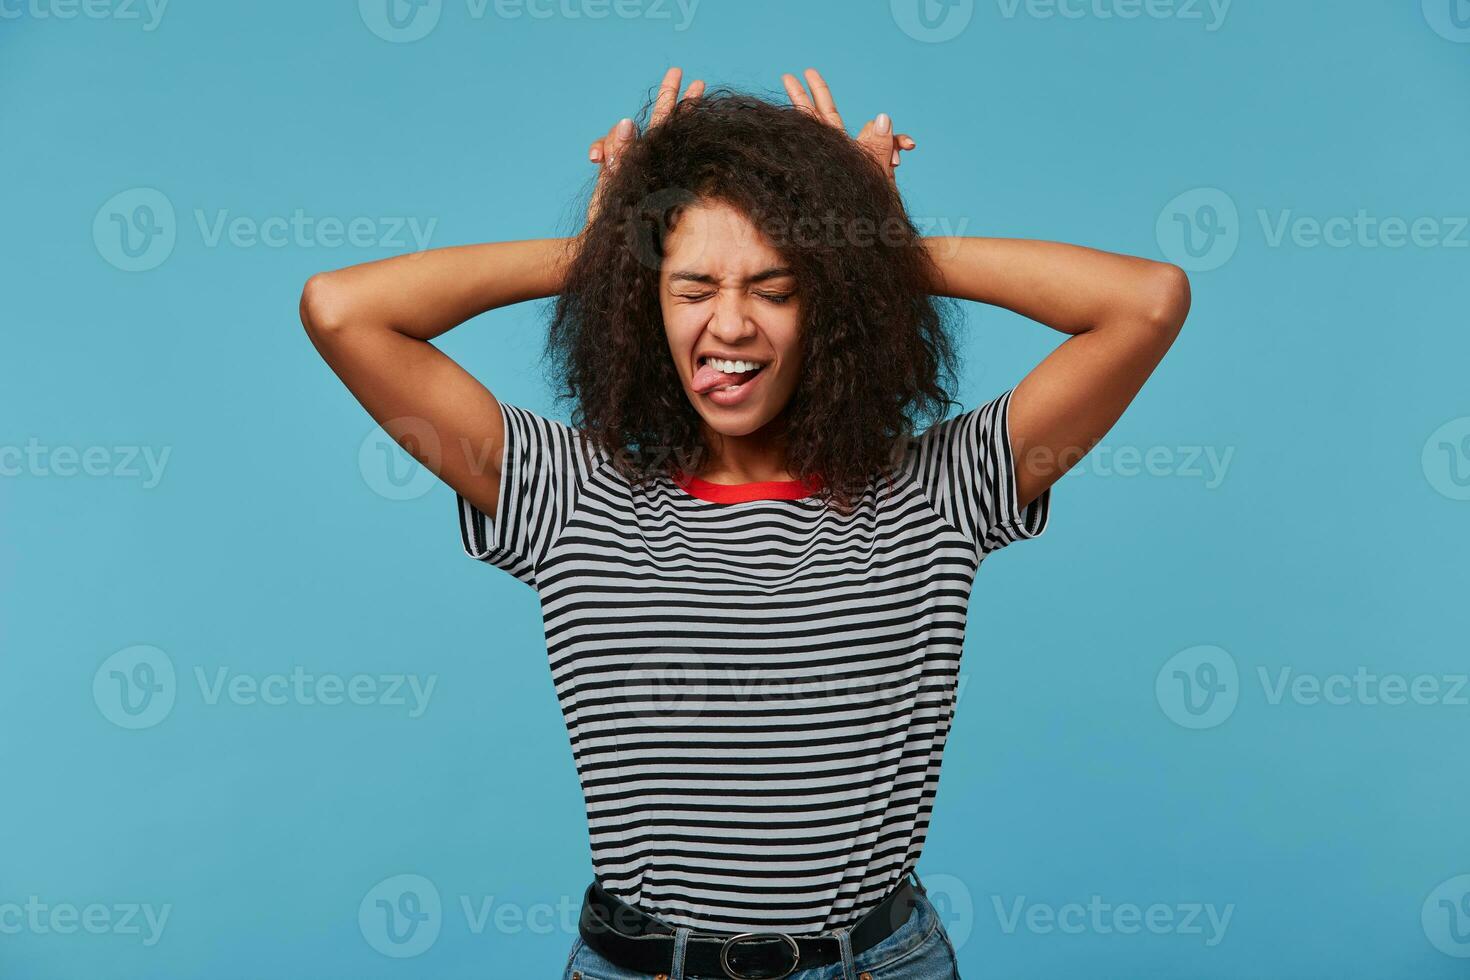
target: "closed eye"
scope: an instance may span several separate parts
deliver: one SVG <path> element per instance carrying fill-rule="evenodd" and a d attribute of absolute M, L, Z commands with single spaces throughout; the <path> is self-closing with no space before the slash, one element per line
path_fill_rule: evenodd
<path fill-rule="evenodd" d="M 794 295 L 794 292 L 782 293 L 774 293 L 758 292 L 754 294 L 775 305 L 781 305 L 789 302 Z M 695 302 L 699 302 L 710 298 L 715 294 L 711 292 L 696 294 L 674 294 L 675 298 Z"/>

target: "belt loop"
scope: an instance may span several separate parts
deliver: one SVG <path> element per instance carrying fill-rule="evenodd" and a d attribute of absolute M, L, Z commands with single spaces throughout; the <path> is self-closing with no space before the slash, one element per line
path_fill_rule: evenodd
<path fill-rule="evenodd" d="M 842 980 L 857 980 L 855 963 L 851 945 L 850 928 L 842 927 L 834 931 L 838 940 L 842 963 Z"/>
<path fill-rule="evenodd" d="M 683 927 L 676 927 L 675 934 L 675 947 L 671 969 L 670 980 L 685 980 L 684 967 L 688 940 L 693 930 Z"/>

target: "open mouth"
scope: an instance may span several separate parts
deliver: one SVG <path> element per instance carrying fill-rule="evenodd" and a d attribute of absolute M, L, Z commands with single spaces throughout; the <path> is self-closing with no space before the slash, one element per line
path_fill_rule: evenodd
<path fill-rule="evenodd" d="M 757 384 L 769 362 L 746 359 L 733 359 L 710 355 L 698 357 L 696 370 L 691 385 L 694 392 L 707 398 L 721 407 L 733 407 L 744 401 Z"/>
<path fill-rule="evenodd" d="M 765 368 L 766 363 L 753 360 L 729 359 L 705 355 L 699 358 L 693 384 L 695 391 L 704 394 L 714 391 L 735 391 L 751 381 Z"/>

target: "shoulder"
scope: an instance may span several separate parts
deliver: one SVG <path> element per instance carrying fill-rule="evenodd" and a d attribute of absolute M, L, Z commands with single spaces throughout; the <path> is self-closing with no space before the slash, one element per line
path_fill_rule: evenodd
<path fill-rule="evenodd" d="M 974 462 L 973 453 L 984 451 L 995 443 L 994 434 L 1004 432 L 1010 397 L 1014 389 L 1009 389 L 979 405 L 933 423 L 922 431 L 898 440 L 894 450 L 894 458 L 899 467 L 918 477 L 944 469 L 953 461 Z"/>
<path fill-rule="evenodd" d="M 583 480 L 603 468 L 612 460 L 612 454 L 597 446 L 588 433 L 569 423 L 521 405 L 501 400 L 500 404 L 504 423 L 505 455 L 508 462 L 534 458 L 546 469 L 571 471 Z"/>

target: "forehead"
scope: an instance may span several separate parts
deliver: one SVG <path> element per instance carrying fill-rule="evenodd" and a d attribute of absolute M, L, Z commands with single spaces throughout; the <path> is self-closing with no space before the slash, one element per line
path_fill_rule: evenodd
<path fill-rule="evenodd" d="M 722 277 L 748 276 L 784 263 L 784 257 L 745 214 L 723 202 L 709 201 L 688 206 L 682 212 L 665 242 L 665 257 L 660 275 L 667 277 L 670 273 L 691 271 Z"/>

